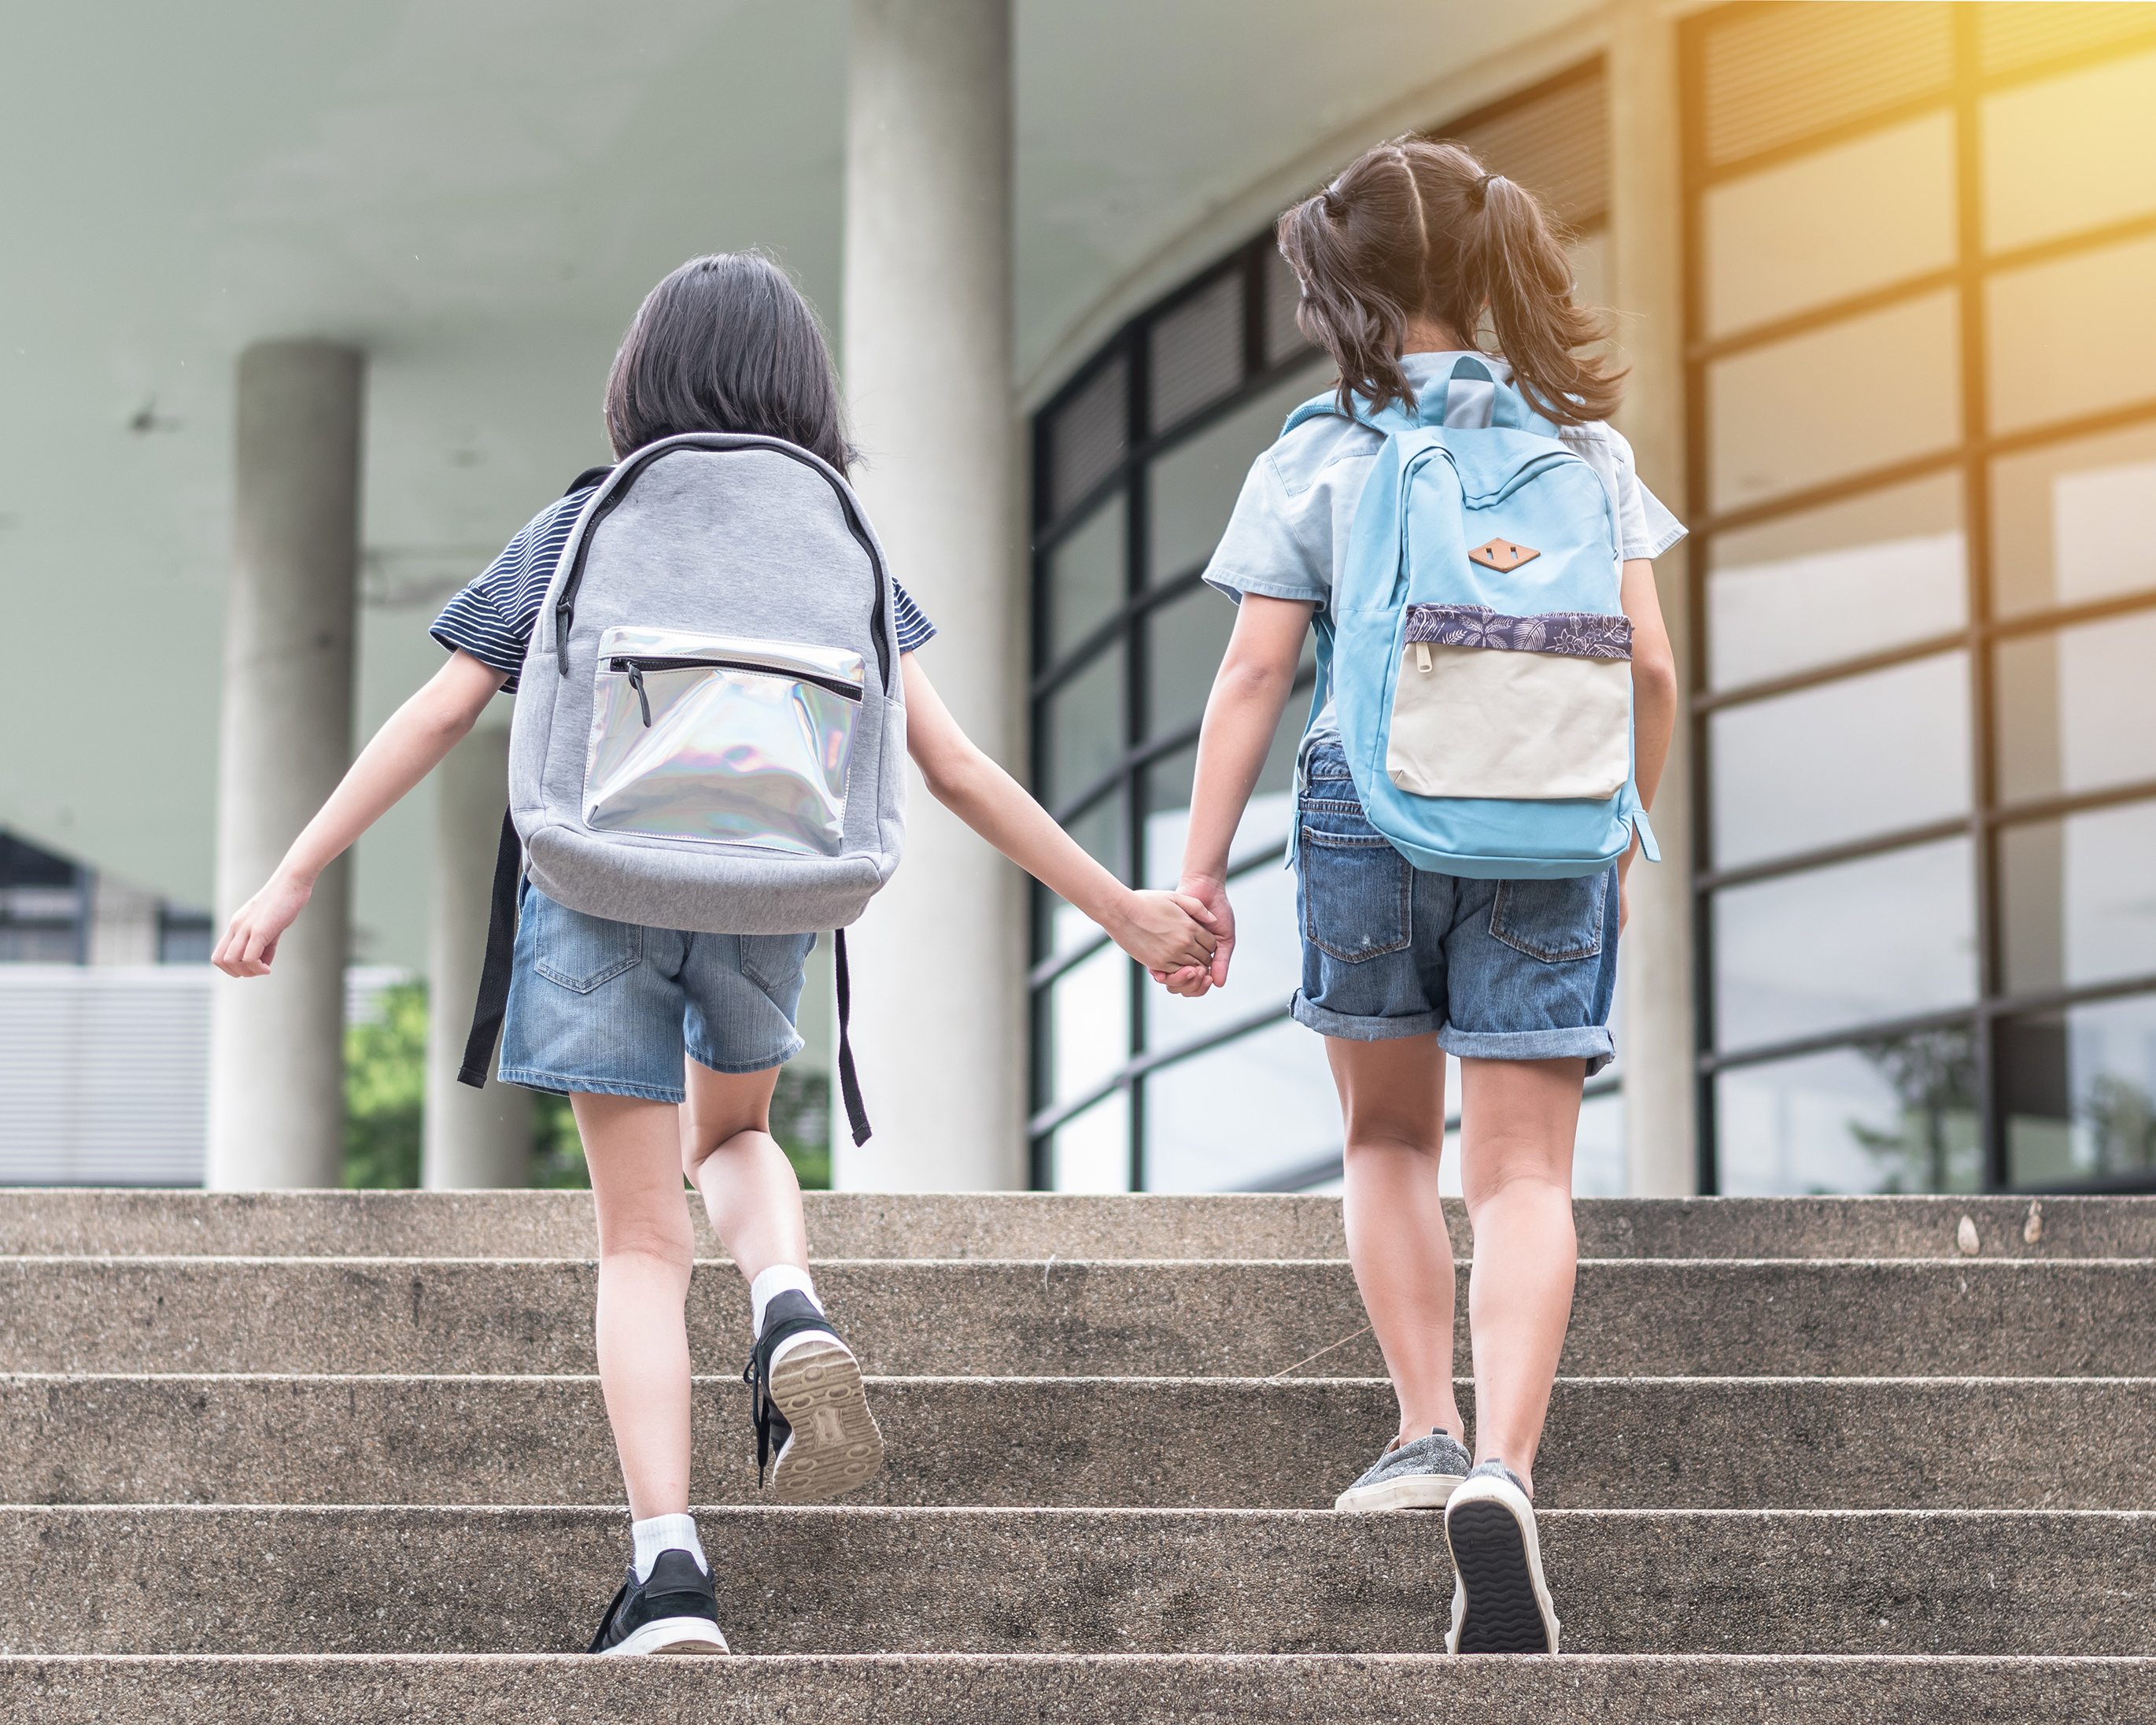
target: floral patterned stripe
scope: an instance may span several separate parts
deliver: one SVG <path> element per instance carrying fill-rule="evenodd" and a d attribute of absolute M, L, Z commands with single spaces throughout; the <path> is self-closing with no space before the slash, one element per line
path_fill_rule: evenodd
<path fill-rule="evenodd" d="M 1409 642 L 1479 647 L 1628 661 L 1631 655 L 1631 623 L 1625 615 L 1559 612 L 1527 616 L 1507 616 L 1480 605 L 1424 604 L 1408 607 L 1405 640 Z"/>

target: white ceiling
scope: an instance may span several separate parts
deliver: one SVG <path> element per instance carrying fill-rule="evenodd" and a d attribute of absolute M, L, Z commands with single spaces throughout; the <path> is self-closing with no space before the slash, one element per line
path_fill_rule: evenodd
<path fill-rule="evenodd" d="M 781 258 L 836 328 L 846 10 L 840 0 L 344 0 L 334 6 L 213 0 L 183 7 L 129 4 L 13 8 L 0 83 L 0 593 L 17 649 L 0 691 L 0 824 L 189 902 L 209 900 L 233 358 L 250 340 L 299 333 L 351 339 L 371 354 L 365 536 L 369 555 L 361 721 L 370 729 L 438 662 L 422 600 L 465 578 L 582 466 L 604 457 L 596 398 L 618 333 L 653 280 L 694 252 L 758 244 Z M 1147 258 L 1322 141 L 1488 54 L 1594 9 L 1583 0 L 1363 0 L 1325 5 L 1267 0 L 1018 0 L 1016 320 L 1020 375 L 1033 370 Z M 362 847 L 357 921 L 368 957 L 422 963 L 430 805 L 420 796 Z"/>

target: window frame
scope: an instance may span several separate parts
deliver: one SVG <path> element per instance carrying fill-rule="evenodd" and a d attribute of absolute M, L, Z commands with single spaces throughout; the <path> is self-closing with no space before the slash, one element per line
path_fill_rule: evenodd
<path fill-rule="evenodd" d="M 2156 798 L 2156 778 L 2076 793 L 2006 801 L 2000 793 L 1996 739 L 1999 701 L 1993 650 L 2002 642 L 2156 609 L 2156 589 L 1999 615 L 1995 573 L 1991 467 L 1998 458 L 2156 423 L 2156 398 L 1998 434 L 1990 428 L 1985 295 L 1993 279 L 2030 264 L 2087 254 L 2156 234 L 2156 212 L 2003 250 L 1987 251 L 1984 238 L 1983 105 L 1985 98 L 2156 47 L 2156 23 L 2133 34 L 1985 70 L 1979 8 L 1958 0 L 1945 8 L 1953 49 L 1948 85 L 1730 160 L 1710 162 L 1707 136 L 1708 43 L 1717 29 L 1767 9 L 1755 3 L 1714 8 L 1683 20 L 1678 32 L 1687 480 L 1689 495 L 1702 505 L 1712 495 L 1710 367 L 1717 360 L 1950 289 L 1958 300 L 1961 426 L 1953 446 L 1742 506 L 1698 514 L 1687 561 L 1693 850 L 1692 870 L 1698 1190 L 1712 1194 L 1720 1188 L 1717 1077 L 1722 1072 L 1933 1029 L 1965 1029 L 1973 1036 L 1984 1191 L 2012 1192 L 1999 1022 L 2156 990 L 2156 972 L 2076 987 L 2012 993 L 2006 982 L 2000 834 L 2011 827 Z M 1977 998 L 1968 1004 L 1728 1050 L 1717 1045 L 1713 899 L 1717 890 L 1963 834 L 1971 839 L 1975 872 Z M 1713 856 L 1712 716 L 1733 707 L 1958 649 L 1968 654 L 1972 777 L 1969 814 L 1726 869 Z M 1745 685 L 1717 689 L 1709 681 L 1708 547 L 1718 536 L 1950 470 L 1960 475 L 1967 622 L 1962 629 Z M 1707 336 L 1706 196 L 1716 186 L 1943 110 L 1954 123 L 1956 254 L 1951 265 L 1720 336 Z M 2156 1189 L 2156 1168 L 2142 1174 L 2037 1190 Z"/>

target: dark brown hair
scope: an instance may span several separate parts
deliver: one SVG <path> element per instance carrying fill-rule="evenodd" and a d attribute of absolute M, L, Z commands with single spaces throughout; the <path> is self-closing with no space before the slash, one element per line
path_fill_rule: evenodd
<path fill-rule="evenodd" d="M 808 449 L 844 474 L 857 455 L 847 439 L 836 373 L 814 314 L 787 275 L 770 259 L 753 251 L 706 255 L 681 264 L 652 289 L 632 321 L 613 361 L 604 395 L 604 422 L 618 458 L 668 436 L 697 431 L 750 433 L 778 438 Z"/>
<path fill-rule="evenodd" d="M 1620 374 L 1574 351 L 1607 335 L 1604 320 L 1577 303 L 1562 233 L 1527 189 L 1486 171 L 1464 146 L 1408 136 L 1375 147 L 1351 164 L 1327 188 L 1291 208 L 1277 223 L 1277 244 L 1303 285 L 1297 326 L 1339 365 L 1339 404 L 1345 413 L 1359 393 L 1375 412 L 1398 400 L 1412 410 L 1416 399 L 1399 360 L 1410 317 L 1443 320 L 1470 346 L 1486 308 L 1499 354 L 1512 365 L 1515 383 L 1536 411 L 1560 424 L 1604 419 L 1619 403 Z"/>

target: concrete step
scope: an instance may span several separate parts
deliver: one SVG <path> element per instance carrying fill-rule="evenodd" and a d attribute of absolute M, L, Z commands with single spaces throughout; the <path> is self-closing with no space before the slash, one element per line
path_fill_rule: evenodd
<path fill-rule="evenodd" d="M 1426 1725 L 1431 1718 L 1557 1720 L 1597 1725 L 1651 1719 L 1662 1725 L 1877 1725 L 1877 1722 L 1950 1719 L 1958 1725 L 2119 1725 L 2147 1720 L 2156 1661 L 2137 1659 L 1672 1657 L 1447 1658 L 1441 1656 L 1092 1656 L 951 1655 L 638 1661 L 455 1656 L 202 1658 L 67 1657 L 0 1659 L 0 1721 L 49 1725 L 165 1725 L 170 1721 L 273 1721 L 283 1725 L 590 1725 L 591 1720 L 725 1718 L 739 1725 L 790 1725 L 808 1717 L 961 1725 L 1019 1718 L 1045 1725 L 1245 1725 L 1256 1720 L 1355 1720 L 1358 1725 Z"/>
<path fill-rule="evenodd" d="M 1583 1263 L 1562 1370 L 1574 1376 L 2129 1376 L 2156 1360 L 2156 1261 L 1637 1260 Z M 18 1259 L 0 1260 L 0 1308 L 10 1315 L 2 1368 L 15 1372 L 590 1373 L 594 1266 L 569 1260 Z M 831 1262 L 818 1276 L 834 1315 L 869 1370 L 888 1375 L 1381 1376 L 1383 1367 L 1345 1263 L 1133 1263 L 1051 1260 Z M 690 1345 L 699 1364 L 727 1369 L 747 1352 L 747 1299 L 730 1267 L 706 1266 L 690 1296 Z M 1464 1269 L 1459 1306 L 1466 1360 Z"/>
<path fill-rule="evenodd" d="M 1561 1379 L 1557 1385 L 1536 1482 L 1543 1508 L 1882 1508 L 2156 1509 L 2156 1379 Z M 623 1491 L 596 1380 L 591 1378 L 77 1377 L 0 1378 L 0 1502 L 23 1503 L 620 1504 Z M 886 1474 L 848 1503 L 921 1506 L 1327 1508 L 1394 1430 L 1395 1401 L 1383 1380 L 915 1378 L 872 1379 L 869 1391 L 888 1446 Z M 694 1403 L 696 1501 L 716 1505 L 757 1502 L 746 1389 L 731 1378 L 700 1380 Z"/>
<path fill-rule="evenodd" d="M 1299 1512 L 715 1508 L 700 1516 L 727 1635 L 742 1652 L 1424 1652 L 1441 1651 L 1452 1584 L 1437 1517 Z M 349 1507 L 313 1509 L 122 1507 L 0 1509 L 0 1653 L 567 1652 L 581 1648 L 626 1563 L 626 1515 L 593 1509 Z M 2156 1655 L 2156 1627 L 2139 1582 L 2156 1563 L 2156 1516 L 2107 1512 L 1551 1512 L 1542 1518 L 1542 1547 L 1569 1651 L 1582 1652 Z"/>
<path fill-rule="evenodd" d="M 322 1192 L 244 1194 L 56 1189 L 0 1192 L 0 1255 L 582 1257 L 595 1250 L 590 1196 L 581 1192 Z M 806 1199 L 811 1250 L 819 1258 L 1305 1259 L 1344 1256 L 1338 1199 L 1284 1195 L 808 1194 Z M 1973 1219 L 1982 1258 L 2156 1257 L 2156 1197 L 2045 1198 L 2039 1240 L 2025 1240 L 2030 1199 L 1974 1196 L 1579 1200 L 1574 1205 L 1583 1257 L 1888 1258 L 1956 1256 L 1960 1218 Z M 1466 1256 L 1472 1243 L 1463 1207 L 1446 1204 L 1455 1250 Z M 690 1203 L 705 1254 L 721 1255 Z"/>

